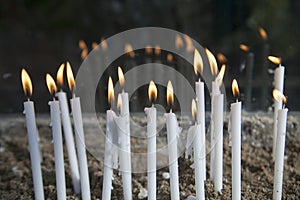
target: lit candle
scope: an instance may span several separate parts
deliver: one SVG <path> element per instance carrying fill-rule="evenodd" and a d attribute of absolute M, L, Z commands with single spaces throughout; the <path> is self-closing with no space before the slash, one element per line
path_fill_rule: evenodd
<path fill-rule="evenodd" d="M 285 146 L 286 132 L 287 114 L 288 110 L 289 109 L 285 108 L 286 98 L 279 90 L 275 89 L 274 88 L 273 93 L 274 99 L 277 101 L 282 101 L 283 105 L 278 111 L 277 135 L 276 139 L 275 160 L 274 179 L 273 194 L 273 198 L 274 200 L 278 200 L 282 199 L 282 186 L 283 182 L 284 162 L 284 156 Z"/>
<path fill-rule="evenodd" d="M 75 83 L 73 73 L 69 62 L 67 62 L 66 68 L 68 80 L 68 84 L 71 91 L 72 91 L 73 95 L 72 99 L 70 101 L 73 116 L 76 144 L 78 155 L 79 167 L 80 175 L 81 191 L 82 199 L 85 200 L 91 199 L 89 177 L 87 160 L 85 144 L 84 132 L 83 128 L 82 115 L 81 109 L 80 98 L 75 96 Z"/>
<path fill-rule="evenodd" d="M 112 181 L 113 177 L 113 138 L 115 133 L 116 135 L 116 128 L 114 119 L 116 115 L 114 111 L 110 108 L 111 109 L 107 110 L 106 117 L 106 138 L 105 145 L 104 166 L 103 184 L 102 191 L 102 200 L 110 200 L 111 198 Z M 114 98 L 114 94 L 113 83 L 111 77 L 109 77 L 108 84 L 108 101 L 111 106 L 112 103 Z"/>
<path fill-rule="evenodd" d="M 120 155 L 120 165 L 122 172 L 123 189 L 124 195 L 124 199 L 127 200 L 132 199 L 132 184 L 131 165 L 130 132 L 130 119 L 129 106 L 128 93 L 124 92 L 124 88 L 121 93 L 121 98 L 118 106 L 120 110 L 120 117 L 118 121 L 119 123 L 117 124 L 119 139 L 121 147 L 121 150 L 123 155 Z M 120 83 L 121 86 L 124 87 L 125 81 L 123 73 L 120 67 L 118 67 L 118 75 Z"/>
<path fill-rule="evenodd" d="M 55 100 L 55 97 L 53 97 L 53 101 L 49 101 L 51 120 L 54 147 L 55 167 L 56 181 L 57 199 L 61 200 L 65 200 L 66 198 L 66 192 L 65 171 L 64 166 L 63 147 L 62 136 L 60 111 L 59 102 Z M 46 74 L 46 80 L 49 91 L 51 95 L 54 95 L 57 90 L 57 88 L 54 79 L 48 74 Z"/>
<path fill-rule="evenodd" d="M 230 121 L 232 150 L 232 198 L 233 200 L 237 200 L 241 199 L 241 105 L 242 105 L 240 101 L 238 101 L 239 91 L 238 85 L 236 79 L 234 79 L 232 83 L 232 90 L 233 94 L 236 98 L 236 102 L 231 104 Z"/>
<path fill-rule="evenodd" d="M 179 128 L 176 116 L 172 111 L 172 105 L 174 101 L 173 91 L 173 87 L 170 80 L 169 82 L 168 80 L 167 89 L 167 102 L 170 108 L 170 112 L 166 114 L 167 130 L 168 149 L 169 157 L 169 163 L 170 179 L 171 195 L 171 199 L 174 200 L 178 200 L 180 199 L 179 192 L 179 182 L 178 175 L 177 144 L 177 137 Z"/>
<path fill-rule="evenodd" d="M 79 174 L 78 163 L 75 149 L 73 133 L 70 118 L 68 105 L 66 93 L 61 90 L 61 91 L 57 92 L 56 95 L 57 96 L 59 100 L 62 117 L 63 131 L 64 133 L 67 150 L 71 172 L 71 174 L 73 185 L 74 193 L 79 194 L 81 189 L 80 188 L 80 178 Z M 62 86 L 63 84 L 63 78 L 64 64 L 61 64 L 61 65 L 57 73 L 57 81 L 58 85 Z"/>
<path fill-rule="evenodd" d="M 195 176 L 196 194 L 196 198 L 200 200 L 200 199 L 203 200 L 205 199 L 204 182 L 203 175 L 203 161 L 201 153 L 203 148 L 203 139 L 202 128 L 200 124 L 199 125 L 196 119 L 197 112 L 197 108 L 195 100 L 193 98 L 191 108 L 193 118 L 195 119 L 194 132 L 194 154 L 195 172 Z"/>
<path fill-rule="evenodd" d="M 197 122 L 201 127 L 201 132 L 200 132 L 202 140 L 201 139 L 202 146 L 200 158 L 201 166 L 201 177 L 203 177 L 203 180 L 206 180 L 206 150 L 205 129 L 205 99 L 204 86 L 204 82 L 200 80 L 200 72 L 202 75 L 203 71 L 203 62 L 201 57 L 198 51 L 195 48 L 194 55 L 194 70 L 196 75 L 198 75 L 199 79 L 199 80 L 195 82 L 196 99 L 197 107 Z"/>
<path fill-rule="evenodd" d="M 275 69 L 274 76 L 274 80 L 273 85 L 274 83 L 274 88 L 278 90 L 279 92 L 283 93 L 284 83 L 284 79 L 285 67 L 283 66 L 281 66 L 281 59 L 277 57 L 272 56 L 268 56 L 268 59 L 275 64 L 279 66 Z M 282 101 L 276 101 L 274 98 L 274 114 L 273 133 L 273 152 L 272 150 L 273 162 L 275 158 L 276 140 L 277 132 L 278 114 L 278 110 L 282 108 Z"/>
<path fill-rule="evenodd" d="M 148 199 L 151 200 L 155 200 L 156 198 L 156 133 L 157 135 L 156 126 L 157 111 L 154 105 L 155 101 L 157 97 L 157 89 L 154 82 L 150 81 L 148 92 L 149 99 L 152 103 L 152 107 L 148 108 L 145 108 L 145 112 L 147 116 L 147 127 L 148 141 L 147 146 L 148 144 L 147 152 L 148 150 L 147 157 L 147 162 L 148 182 Z"/>
<path fill-rule="evenodd" d="M 32 171 L 33 183 L 34 187 L 35 199 L 37 200 L 44 199 L 43 183 L 42 178 L 42 174 L 40 161 L 41 161 L 40 157 L 41 157 L 38 140 L 38 139 L 35 116 L 34 105 L 33 101 L 30 101 L 29 96 L 33 95 L 32 94 L 32 85 L 31 80 L 28 74 L 25 69 L 22 69 L 21 76 L 24 91 L 27 96 L 28 94 L 28 101 L 24 102 L 24 114 L 25 112 L 27 130 L 29 147 L 30 152 L 30 156 Z"/>

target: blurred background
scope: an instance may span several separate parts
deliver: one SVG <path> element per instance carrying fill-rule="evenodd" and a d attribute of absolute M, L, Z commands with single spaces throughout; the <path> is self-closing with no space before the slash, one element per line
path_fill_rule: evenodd
<path fill-rule="evenodd" d="M 237 77 L 242 92 L 241 99 L 246 102 L 245 96 L 247 71 L 245 65 L 249 52 L 253 52 L 253 84 L 251 97 L 246 104 L 247 110 L 268 110 L 272 104 L 272 87 L 273 73 L 276 66 L 267 60 L 268 54 L 282 57 L 282 63 L 286 68 L 285 93 L 288 97 L 287 107 L 291 110 L 300 110 L 300 58 L 300 23 L 300 1 L 296 0 L 201 0 L 155 0 L 149 1 L 127 0 L 116 0 L 106 1 L 102 0 L 78 1 L 65 0 L 61 1 L 45 0 L 30 0 L 20 1 L 13 0 L 0 2 L 0 113 L 20 113 L 23 109 L 23 102 L 27 97 L 23 94 L 20 76 L 21 69 L 25 67 L 31 77 L 34 89 L 32 98 L 35 102 L 37 112 L 43 113 L 49 110 L 47 102 L 51 97 L 48 92 L 45 82 L 45 74 L 48 72 L 54 76 L 60 64 L 68 59 L 71 63 L 75 74 L 81 63 L 82 50 L 79 46 L 79 40 L 85 41 L 87 48 L 91 51 L 93 42 L 99 43 L 102 38 L 107 38 L 123 31 L 134 28 L 152 26 L 173 29 L 186 34 L 199 42 L 202 46 L 207 47 L 216 55 L 221 52 L 227 59 L 227 69 L 224 81 L 228 94 L 231 94 L 231 81 L 233 77 Z M 133 108 L 133 111 L 142 111 L 147 101 L 146 88 L 140 88 L 145 92 L 137 92 L 137 95 L 144 95 L 132 99 L 131 104 L 138 99 L 141 106 Z M 143 63 L 144 52 L 136 52 L 138 65 Z M 167 63 L 166 58 L 168 52 L 161 52 L 160 62 Z M 249 51 L 246 52 L 240 49 L 240 43 L 249 46 Z M 97 110 L 102 111 L 107 110 L 107 105 L 102 104 Z M 194 77 L 190 78 L 187 74 L 193 74 L 193 70 L 190 66 L 192 73 L 185 74 L 193 85 Z M 173 55 L 173 59 L 178 63 L 185 62 Z M 103 86 L 101 93 L 106 96 L 106 86 Z M 127 57 L 123 57 L 118 63 L 126 62 Z M 157 60 L 153 54 L 152 61 Z M 107 76 L 103 83 L 107 84 Z M 264 30 L 266 35 L 259 31 Z"/>

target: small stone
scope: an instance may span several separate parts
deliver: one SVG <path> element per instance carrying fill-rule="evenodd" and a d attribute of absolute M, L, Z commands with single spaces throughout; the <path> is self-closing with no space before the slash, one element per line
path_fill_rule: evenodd
<path fill-rule="evenodd" d="M 4 147 L 0 147 L 0 153 L 2 153 L 6 150 L 5 149 Z"/>
<path fill-rule="evenodd" d="M 162 175 L 163 179 L 169 179 L 170 178 L 170 174 L 167 172 L 163 172 Z"/>
<path fill-rule="evenodd" d="M 196 200 L 196 197 L 192 195 L 190 195 L 185 199 L 188 200 Z"/>
<path fill-rule="evenodd" d="M 138 199 L 143 199 L 147 197 L 148 196 L 148 192 L 145 188 L 141 188 L 139 193 L 138 194 Z"/>
<path fill-rule="evenodd" d="M 23 175 L 23 170 L 19 170 L 17 166 L 16 166 L 12 168 L 13 174 L 18 177 L 22 177 Z"/>

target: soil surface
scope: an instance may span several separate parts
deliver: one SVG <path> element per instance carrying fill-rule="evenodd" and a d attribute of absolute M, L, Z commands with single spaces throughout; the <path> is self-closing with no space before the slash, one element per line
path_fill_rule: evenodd
<path fill-rule="evenodd" d="M 242 199 L 272 199 L 274 170 L 274 164 L 271 157 L 272 147 L 272 137 L 273 119 L 271 114 L 261 113 L 252 114 L 247 113 L 243 113 L 242 136 Z M 33 199 L 34 195 L 26 129 L 24 116 L 0 116 L 0 199 Z M 284 169 L 283 192 L 283 199 L 300 199 L 300 120 L 299 113 L 289 114 L 287 129 Z M 53 149 L 51 128 L 49 126 L 49 118 L 46 116 L 40 116 L 37 121 L 43 158 L 42 169 L 45 197 L 47 199 L 56 199 L 56 193 Z M 205 187 L 206 199 L 231 199 L 231 148 L 228 144 L 228 116 L 226 116 L 224 126 L 224 169 L 223 186 L 222 195 L 215 192 L 212 182 L 208 179 L 205 183 Z M 193 163 L 182 155 L 179 159 L 179 167 L 180 195 L 181 199 L 193 199 L 192 196 L 195 196 L 195 187 L 194 170 L 190 167 Z M 88 154 L 89 173 L 92 199 L 101 199 L 102 192 L 103 168 L 103 163 L 99 161 L 92 155 Z M 166 176 L 169 170 L 167 166 L 157 171 L 157 199 L 170 199 L 170 189 L 169 180 Z M 147 190 L 147 173 L 138 173 L 133 175 L 133 195 L 134 199 L 142 198 L 142 194 Z M 68 159 L 67 154 L 65 149 L 64 155 L 65 159 L 66 181 L 68 199 L 81 199 L 80 195 L 74 195 L 72 188 Z M 112 199 L 123 199 L 122 181 L 116 169 L 114 175 L 112 195 Z M 186 130 L 192 121 L 186 118 L 181 121 L 180 125 Z M 134 117 L 132 119 L 137 123 L 146 124 L 146 117 Z M 165 128 L 163 128 L 158 138 L 165 140 L 166 136 L 165 132 Z M 209 178 L 209 155 L 207 155 L 207 178 Z M 105 120 L 102 116 L 98 118 L 102 125 L 105 125 Z"/>

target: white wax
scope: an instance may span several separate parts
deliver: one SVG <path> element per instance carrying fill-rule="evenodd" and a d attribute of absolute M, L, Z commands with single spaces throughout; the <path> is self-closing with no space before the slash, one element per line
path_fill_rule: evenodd
<path fill-rule="evenodd" d="M 24 102 L 24 114 L 25 112 L 27 130 L 29 147 L 30 151 L 30 156 L 32 171 L 33 182 L 34 188 L 35 198 L 36 200 L 43 199 L 44 199 L 44 196 L 43 185 L 41 168 L 40 159 L 40 151 L 38 141 L 37 131 L 36 124 L 35 116 L 34 105 L 32 101 L 26 101 L 28 102 Z"/>
<path fill-rule="evenodd" d="M 232 151 L 232 200 L 240 200 L 241 198 L 241 102 L 231 103 L 230 123 L 231 121 L 231 131 Z"/>
<path fill-rule="evenodd" d="M 171 199 L 174 200 L 178 200 L 180 199 L 179 192 L 179 181 L 178 174 L 177 145 L 177 139 L 178 125 L 176 117 L 177 116 L 173 113 L 167 113 L 166 115 L 167 129 L 168 151 L 169 155 L 169 163 L 170 179 L 171 195 Z"/>
<path fill-rule="evenodd" d="M 115 120 L 119 138 L 120 152 L 119 150 L 120 165 L 120 169 L 122 174 L 123 192 L 124 196 L 124 200 L 132 200 L 132 180 L 131 173 L 130 144 L 130 137 L 128 137 L 129 134 L 126 129 L 127 128 L 127 124 L 126 117 L 121 116 L 119 117 L 115 117 Z"/>
<path fill-rule="evenodd" d="M 155 107 L 150 107 L 152 108 L 145 108 L 145 112 L 147 116 L 147 129 L 148 141 L 147 146 L 148 144 L 147 153 L 147 162 L 148 182 L 148 200 L 156 200 L 156 132 L 157 134 L 156 127 L 156 117 L 157 111 Z"/>
<path fill-rule="evenodd" d="M 214 159 L 215 157 L 214 166 L 214 180 L 213 178 L 215 191 L 220 192 L 221 192 L 222 188 L 223 168 L 223 107 L 224 95 L 222 94 L 218 94 L 220 95 L 215 95 L 213 99 L 213 115 L 214 137 L 215 152 Z"/>
<path fill-rule="evenodd" d="M 202 145 L 201 154 L 201 162 L 202 168 L 201 172 L 203 177 L 203 180 L 206 180 L 206 146 L 205 127 L 205 102 L 204 83 L 200 81 L 195 83 L 196 96 L 197 96 L 196 100 L 197 106 L 197 123 L 200 124 L 201 128 L 201 138 L 204 138 L 200 141 L 202 142 L 201 147 Z"/>
<path fill-rule="evenodd" d="M 288 109 L 284 108 L 286 109 L 279 109 L 278 112 L 277 136 L 276 148 L 275 153 L 275 167 L 274 171 L 275 175 L 274 176 L 273 197 L 274 200 L 281 200 L 282 196 L 283 173 L 284 169 L 284 155 L 285 147 L 286 131 L 287 115 Z"/>
<path fill-rule="evenodd" d="M 60 110 L 58 101 L 51 101 L 48 103 L 50 107 L 51 122 L 53 138 L 54 147 L 55 167 L 56 181 L 57 199 L 61 200 L 65 200 L 66 198 L 66 192 L 65 171 L 64 166 L 63 147 L 62 136 L 61 123 Z"/>
<path fill-rule="evenodd" d="M 81 188 L 81 195 L 83 200 L 89 200 L 91 199 L 89 177 L 87 160 L 85 144 L 84 132 L 83 128 L 82 115 L 81 109 L 80 98 L 79 97 L 75 97 L 70 100 L 74 123 L 74 127 L 76 143 L 79 165 L 80 176 Z"/>
<path fill-rule="evenodd" d="M 113 136 L 116 129 L 115 120 L 114 122 L 115 113 L 111 110 L 107 110 L 106 119 L 106 135 L 105 146 L 104 165 L 103 185 L 102 190 L 102 200 L 110 200 L 111 198 L 112 181 L 113 177 Z"/>
<path fill-rule="evenodd" d="M 204 184 L 203 173 L 203 164 L 202 160 L 201 149 L 203 149 L 203 138 L 201 137 L 202 135 L 202 129 L 201 125 L 195 125 L 194 127 L 195 132 L 194 147 L 194 154 L 195 172 L 195 178 L 196 194 L 196 198 L 199 200 L 204 200 L 205 198 Z"/>
<path fill-rule="evenodd" d="M 79 194 L 81 189 L 80 188 L 80 180 L 78 164 L 75 148 L 74 141 L 73 132 L 72 130 L 70 118 L 68 104 L 67 100 L 66 93 L 61 91 L 62 92 L 57 92 L 56 95 L 59 99 L 60 107 L 62 115 L 63 131 L 64 133 L 67 150 L 71 172 L 71 174 L 73 185 L 74 193 Z"/>
<path fill-rule="evenodd" d="M 285 67 L 280 65 L 280 66 L 275 69 L 274 76 L 274 88 L 278 90 L 282 93 L 283 93 L 284 83 L 284 79 Z M 274 100 L 274 115 L 273 132 L 273 149 L 272 153 L 273 157 L 273 160 L 274 162 L 274 158 L 276 146 L 277 126 L 277 120 L 278 110 L 282 108 L 282 101 L 278 101 Z"/>

